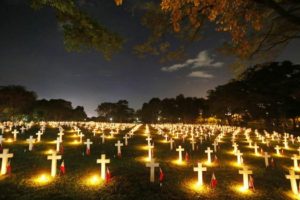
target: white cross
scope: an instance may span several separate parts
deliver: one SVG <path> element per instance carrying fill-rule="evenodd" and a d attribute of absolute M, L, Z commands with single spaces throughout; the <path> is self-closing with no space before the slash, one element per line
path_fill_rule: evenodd
<path fill-rule="evenodd" d="M 29 151 L 32 151 L 33 145 L 35 141 L 36 140 L 32 137 L 34 136 L 31 136 L 26 140 L 29 144 Z"/>
<path fill-rule="evenodd" d="M 198 163 L 198 167 L 194 167 L 194 169 L 193 170 L 198 172 L 198 184 L 199 186 L 203 185 L 203 171 L 205 171 L 208 169 L 206 167 L 202 167 L 202 163 Z"/>
<path fill-rule="evenodd" d="M 0 135 L 0 145 L 2 145 L 2 143 L 5 139 L 4 140 L 3 135 Z"/>
<path fill-rule="evenodd" d="M 96 162 L 101 164 L 101 177 L 104 181 L 106 177 L 106 164 L 109 163 L 110 163 L 110 159 L 106 159 L 106 155 L 104 154 L 102 154 L 101 157 L 101 159 L 97 159 L 97 160 Z"/>
<path fill-rule="evenodd" d="M 56 141 L 55 139 L 56 147 L 56 151 L 59 152 L 60 150 L 60 142 L 61 142 L 59 137 L 57 137 Z"/>
<path fill-rule="evenodd" d="M 149 146 L 148 147 L 148 160 L 152 160 L 152 149 L 155 147 L 151 145 Z"/>
<path fill-rule="evenodd" d="M 41 135 L 44 134 L 40 131 L 39 131 L 36 133 L 37 137 L 37 142 L 40 142 L 41 140 Z"/>
<path fill-rule="evenodd" d="M 168 140 L 168 134 L 164 134 L 166 135 L 164 136 L 165 138 L 166 143 Z"/>
<path fill-rule="evenodd" d="M 236 154 L 237 158 L 237 162 L 239 165 L 242 164 L 241 161 L 241 156 L 244 154 L 239 151 L 241 150 L 237 150 Z"/>
<path fill-rule="evenodd" d="M 234 143 L 232 146 L 234 147 L 234 151 L 233 151 L 235 155 L 237 150 L 238 144 Z"/>
<path fill-rule="evenodd" d="M 289 170 L 289 175 L 286 175 L 286 179 L 290 179 L 291 187 L 291 188 L 293 192 L 293 193 L 297 195 L 298 193 L 297 181 L 296 180 L 300 178 L 300 177 L 299 175 L 295 175 L 295 171 L 293 170 Z"/>
<path fill-rule="evenodd" d="M 121 153 L 121 146 L 123 146 L 123 143 L 122 143 L 118 140 L 117 144 L 116 142 L 115 145 L 117 148 L 117 152 L 119 156 Z"/>
<path fill-rule="evenodd" d="M 259 146 L 255 143 L 254 146 L 254 150 L 256 151 L 254 151 L 257 156 L 258 154 L 258 150 Z"/>
<path fill-rule="evenodd" d="M 148 146 L 152 145 L 151 144 L 151 142 L 149 142 L 153 139 L 148 135 L 146 139 L 148 143 Z"/>
<path fill-rule="evenodd" d="M 297 170 L 298 170 L 299 166 L 298 165 L 299 156 L 298 156 L 295 154 L 294 153 L 292 158 L 291 158 L 294 162 L 294 169 Z"/>
<path fill-rule="evenodd" d="M 213 145 L 214 147 L 214 151 L 217 152 L 217 148 L 218 144 L 217 141 L 214 141 Z"/>
<path fill-rule="evenodd" d="M 81 131 L 79 135 L 80 139 L 80 143 L 82 143 L 82 139 L 84 136 L 84 135 Z"/>
<path fill-rule="evenodd" d="M 181 145 L 179 145 L 179 147 L 175 150 L 179 152 L 179 157 L 178 161 L 181 162 L 182 162 L 182 153 L 184 150 L 185 149 L 181 147 Z"/>
<path fill-rule="evenodd" d="M 128 144 L 128 140 L 129 138 L 127 134 L 123 137 L 125 141 L 125 146 L 129 145 Z"/>
<path fill-rule="evenodd" d="M 101 136 L 102 140 L 102 144 L 106 143 L 105 142 L 105 135 L 104 132 Z"/>
<path fill-rule="evenodd" d="M 54 177 L 56 176 L 57 164 L 57 160 L 60 160 L 61 159 L 61 155 L 57 155 L 57 154 L 55 151 L 51 154 L 53 155 L 48 156 L 47 159 L 52 161 L 51 164 L 51 176 Z"/>
<path fill-rule="evenodd" d="M 97 131 L 96 129 L 93 129 L 93 135 L 94 137 Z"/>
<path fill-rule="evenodd" d="M 83 143 L 85 144 L 87 149 L 90 149 L 90 145 L 94 143 L 89 140 L 91 139 L 87 139 L 87 141 Z"/>
<path fill-rule="evenodd" d="M 191 141 L 192 149 L 194 152 L 195 146 L 196 141 L 194 140 Z"/>
<path fill-rule="evenodd" d="M 150 167 L 150 182 L 154 182 L 155 178 L 155 168 L 158 167 L 159 167 L 159 163 L 155 163 L 153 158 L 150 162 L 146 163 L 146 167 Z"/>
<path fill-rule="evenodd" d="M 24 133 L 26 129 L 23 125 L 21 128 L 21 133 Z"/>
<path fill-rule="evenodd" d="M 205 153 L 207 153 L 207 161 L 210 165 L 211 161 L 211 153 L 213 153 L 213 150 L 210 149 L 210 147 L 207 147 L 207 150 L 205 150 Z"/>
<path fill-rule="evenodd" d="M 1 171 L 1 175 L 2 175 L 6 174 L 7 170 L 7 165 L 8 159 L 13 157 L 13 154 L 12 153 L 8 153 L 9 151 L 9 149 L 3 149 L 3 153 L 1 155 L 0 153 L 0 158 L 2 158 Z"/>
<path fill-rule="evenodd" d="M 265 166 L 268 167 L 269 165 L 269 159 L 268 158 L 272 156 L 268 155 L 268 154 L 266 151 L 264 154 L 265 164 Z"/>
<path fill-rule="evenodd" d="M 58 134 L 60 142 L 64 141 L 62 139 L 62 137 L 64 134 L 61 130 Z"/>
<path fill-rule="evenodd" d="M 170 150 L 173 150 L 173 146 L 174 140 L 172 138 L 169 140 L 170 144 Z"/>
<path fill-rule="evenodd" d="M 248 140 L 248 143 L 249 147 L 252 147 L 252 140 Z"/>
<path fill-rule="evenodd" d="M 243 176 L 243 188 L 247 190 L 248 188 L 249 190 L 249 187 L 248 176 L 253 173 L 251 170 L 247 170 L 249 169 L 245 166 L 244 165 L 243 170 L 239 170 L 239 174 L 242 174 Z"/>
<path fill-rule="evenodd" d="M 276 149 L 276 154 L 279 155 L 280 155 L 280 150 L 281 148 L 277 145 L 276 144 L 275 151 Z"/>
<path fill-rule="evenodd" d="M 17 134 L 20 132 L 15 129 L 14 130 L 12 133 L 14 137 L 14 141 L 17 141 Z"/>

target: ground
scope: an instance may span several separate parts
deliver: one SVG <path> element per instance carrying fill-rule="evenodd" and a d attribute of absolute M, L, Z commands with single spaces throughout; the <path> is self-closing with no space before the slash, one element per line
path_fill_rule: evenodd
<path fill-rule="evenodd" d="M 35 145 L 32 152 L 27 151 L 28 145 L 23 141 L 31 135 L 35 135 L 39 127 L 34 127 L 25 133 L 18 135 L 18 141 L 14 143 L 4 142 L 3 147 L 8 149 L 15 154 L 11 162 L 12 174 L 0 177 L 0 199 L 8 200 L 13 199 L 23 200 L 44 199 L 131 199 L 181 199 L 273 199 L 285 199 L 294 198 L 290 194 L 290 182 L 284 177 L 288 172 L 287 167 L 292 166 L 292 160 L 288 156 L 276 157 L 274 147 L 263 146 L 264 150 L 272 154 L 276 164 L 275 168 L 265 168 L 264 158 L 253 154 L 254 150 L 249 148 L 243 135 L 238 136 L 241 151 L 245 154 L 244 160 L 253 172 L 255 183 L 255 191 L 241 192 L 237 188 L 242 185 L 242 176 L 237 171 L 241 168 L 235 165 L 236 157 L 232 153 L 231 139 L 230 134 L 225 136 L 218 150 L 217 155 L 219 161 L 211 166 L 207 166 L 207 170 L 204 174 L 204 185 L 201 190 L 193 187 L 197 179 L 197 173 L 192 170 L 199 161 L 205 162 L 206 158 L 204 151 L 208 145 L 212 147 L 213 137 L 206 141 L 201 145 L 198 141 L 198 148 L 192 152 L 190 141 L 186 139 L 185 143 L 179 140 L 175 142 L 176 146 L 181 145 L 189 152 L 190 160 L 183 165 L 176 165 L 173 161 L 177 159 L 178 154 L 175 150 L 171 151 L 169 143 L 164 142 L 164 138 L 158 134 L 154 128 L 150 127 L 150 132 L 155 141 L 154 160 L 159 163 L 165 175 L 165 179 L 161 187 L 158 180 L 158 171 L 156 167 L 156 183 L 149 183 L 149 169 L 145 165 L 144 159 L 148 154 L 144 147 L 147 143 L 145 134 L 145 125 L 143 125 L 129 141 L 129 146 L 122 148 L 122 158 L 117 158 L 114 144 L 118 139 L 123 140 L 122 138 L 130 129 L 124 130 L 114 137 L 106 140 L 105 144 L 101 144 L 100 133 L 95 136 L 87 129 L 81 128 L 86 138 L 91 138 L 94 143 L 91 147 L 91 156 L 84 155 L 85 145 L 80 145 L 73 144 L 75 132 L 65 126 L 64 147 L 63 157 L 66 168 L 66 175 L 57 177 L 48 183 L 42 184 L 35 182 L 36 178 L 43 173 L 50 174 L 51 161 L 47 160 L 46 150 L 55 149 L 55 144 L 51 142 L 57 138 L 58 128 L 47 127 L 46 132 L 42 137 L 42 142 Z M 104 152 L 110 160 L 109 169 L 112 175 L 110 183 L 101 183 L 94 185 L 88 184 L 87 179 L 95 174 L 100 175 L 100 165 L 95 162 Z M 212 190 L 209 186 L 211 177 L 214 172 L 218 181 L 217 188 Z M 291 145 L 290 149 L 285 151 L 285 155 L 296 153 L 296 145 Z M 5 138 L 12 137 L 12 133 L 4 133 Z M 110 130 L 106 130 L 107 136 Z"/>

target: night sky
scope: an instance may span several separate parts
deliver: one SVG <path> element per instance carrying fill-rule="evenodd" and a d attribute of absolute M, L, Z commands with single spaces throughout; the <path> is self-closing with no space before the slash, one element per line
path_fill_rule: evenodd
<path fill-rule="evenodd" d="M 105 60 L 101 54 L 93 51 L 80 53 L 74 53 L 66 52 L 63 45 L 63 37 L 52 10 L 44 9 L 37 11 L 31 9 L 26 0 L 0 0 L 1 29 L 0 34 L 0 85 L 22 85 L 38 94 L 39 99 L 62 98 L 72 102 L 73 106 L 82 105 L 89 116 L 96 115 L 94 111 L 100 102 L 110 101 L 114 102 L 120 99 L 127 99 L 132 107 L 136 109 L 142 106 L 142 103 L 153 97 L 174 97 L 179 94 L 190 96 L 205 97 L 207 90 L 212 89 L 216 86 L 225 83 L 234 77 L 228 66 L 232 58 L 226 58 L 214 51 L 224 40 L 224 35 L 209 30 L 209 36 L 190 47 L 187 51 L 189 58 L 185 61 L 178 63 L 161 64 L 158 57 L 149 57 L 142 59 L 133 54 L 132 46 L 141 42 L 147 37 L 148 31 L 140 25 L 140 21 L 134 12 L 129 12 L 126 5 L 129 1 L 125 1 L 123 6 L 117 8 L 112 0 L 100 0 L 96 6 L 90 4 L 84 5 L 90 12 L 94 16 L 112 30 L 117 31 L 127 40 L 123 50 L 114 56 L 111 61 Z M 298 48 L 300 44 L 299 39 L 287 47 L 277 61 L 290 60 L 296 63 L 300 63 Z"/>

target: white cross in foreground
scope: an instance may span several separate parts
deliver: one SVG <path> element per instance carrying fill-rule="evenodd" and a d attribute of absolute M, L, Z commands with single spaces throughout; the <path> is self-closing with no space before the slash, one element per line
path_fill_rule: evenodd
<path fill-rule="evenodd" d="M 203 185 L 203 171 L 205 171 L 208 169 L 206 167 L 202 167 L 202 163 L 198 163 L 198 167 L 194 167 L 194 169 L 193 170 L 198 172 L 198 184 L 199 186 Z"/>
<path fill-rule="evenodd" d="M 150 162 L 146 163 L 146 167 L 150 167 L 150 182 L 154 182 L 155 178 L 155 168 L 158 167 L 159 167 L 159 163 L 155 163 L 153 158 Z"/>
<path fill-rule="evenodd" d="M 8 159 L 13 157 L 13 154 L 12 153 L 8 153 L 9 151 L 9 149 L 3 149 L 3 153 L 1 155 L 0 153 L 0 158 L 2 158 L 1 171 L 1 175 L 7 174 L 6 173 L 7 169 L 7 165 Z"/>
<path fill-rule="evenodd" d="M 101 164 L 101 177 L 104 181 L 106 177 L 106 164 L 109 163 L 110 163 L 110 159 L 106 159 L 106 155 L 104 154 L 102 154 L 101 157 L 101 159 L 97 159 L 97 160 L 96 162 Z"/>
<path fill-rule="evenodd" d="M 59 160 L 63 157 L 61 155 L 57 155 L 57 154 L 55 151 L 52 153 L 53 154 L 47 157 L 48 160 L 52 160 L 51 167 L 51 176 L 54 177 L 56 176 L 57 164 L 57 160 Z"/>
<path fill-rule="evenodd" d="M 297 195 L 298 193 L 297 181 L 296 180 L 300 178 L 300 177 L 299 175 L 295 175 L 295 171 L 293 170 L 289 170 L 289 175 L 286 175 L 286 178 L 289 179 L 290 179 L 291 187 L 291 188 L 293 192 L 293 193 Z"/>
<path fill-rule="evenodd" d="M 248 176 L 253 173 L 251 170 L 247 170 L 249 169 L 245 166 L 244 165 L 243 170 L 239 170 L 239 174 L 242 174 L 243 176 L 243 188 L 247 190 L 248 188 L 249 190 L 249 187 Z"/>

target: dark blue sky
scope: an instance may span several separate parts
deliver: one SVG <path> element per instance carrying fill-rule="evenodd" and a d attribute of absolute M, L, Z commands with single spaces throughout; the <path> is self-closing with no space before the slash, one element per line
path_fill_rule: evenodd
<path fill-rule="evenodd" d="M 126 5 L 117 8 L 111 0 L 103 0 L 96 6 L 86 5 L 93 15 L 106 24 L 109 28 L 118 32 L 125 37 L 127 41 L 122 51 L 114 56 L 111 61 L 105 60 L 99 52 L 69 53 L 64 50 L 62 34 L 59 29 L 54 15 L 52 11 L 45 9 L 34 11 L 23 0 L 1 0 L 0 9 L 1 30 L 0 35 L 0 85 L 17 84 L 26 86 L 30 90 L 37 92 L 39 98 L 62 98 L 73 102 L 73 106 L 80 105 L 84 106 L 89 116 L 94 115 L 97 105 L 105 101 L 116 101 L 120 99 L 127 99 L 131 107 L 138 108 L 152 97 L 174 97 L 179 94 L 190 96 L 205 97 L 207 90 L 212 89 L 216 86 L 225 83 L 233 77 L 228 66 L 231 58 L 225 58 L 214 51 L 224 36 L 218 33 L 210 32 L 208 37 L 188 49 L 189 60 L 178 63 L 161 64 L 158 57 L 149 57 L 141 59 L 132 53 L 132 46 L 144 40 L 149 32 L 141 26 L 137 17 L 126 11 Z M 300 63 L 299 52 L 300 41 L 296 41 L 287 47 L 278 60 L 290 60 L 296 63 Z"/>

